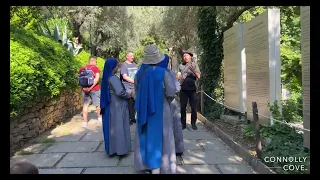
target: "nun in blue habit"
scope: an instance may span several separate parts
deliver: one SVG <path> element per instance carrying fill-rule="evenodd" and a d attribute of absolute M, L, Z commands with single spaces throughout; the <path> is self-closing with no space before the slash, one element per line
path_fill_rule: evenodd
<path fill-rule="evenodd" d="M 173 129 L 173 117 L 170 108 L 170 104 L 174 97 L 176 92 L 176 88 L 169 73 L 166 69 L 157 66 L 158 63 L 165 59 L 164 55 L 160 53 L 156 45 L 149 45 L 144 48 L 144 56 L 142 60 L 142 64 L 135 77 L 135 86 L 136 94 L 135 109 L 137 114 L 136 132 L 134 154 L 134 164 L 136 172 L 143 172 L 155 174 L 171 174 L 176 173 L 176 162 L 175 145 Z"/>
<path fill-rule="evenodd" d="M 102 81 L 101 90 L 100 104 L 102 117 L 103 130 L 105 146 L 105 150 L 107 155 L 124 155 L 128 153 L 131 148 L 131 144 L 130 127 L 128 105 L 128 100 L 131 96 L 125 90 L 119 78 L 115 74 L 118 68 L 118 61 L 112 58 L 108 58 L 105 62 Z"/>
<path fill-rule="evenodd" d="M 182 131 L 181 116 L 179 103 L 174 99 L 170 104 L 170 107 L 173 118 L 173 127 L 175 142 L 175 150 L 177 155 L 179 155 L 183 154 L 184 148 L 183 135 Z M 180 91 L 181 87 L 179 82 L 176 78 L 176 76 L 174 72 L 168 69 L 169 60 L 169 56 L 166 54 L 164 54 L 165 58 L 164 60 L 157 64 L 159 65 L 156 66 L 160 67 L 165 68 L 170 74 L 172 78 L 172 83 L 175 83 L 176 91 L 177 94 Z"/>

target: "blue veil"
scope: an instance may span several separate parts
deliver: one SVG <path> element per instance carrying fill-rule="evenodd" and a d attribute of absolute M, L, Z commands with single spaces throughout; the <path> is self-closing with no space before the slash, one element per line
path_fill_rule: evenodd
<path fill-rule="evenodd" d="M 113 69 L 117 66 L 118 62 L 113 58 L 108 58 L 105 62 L 104 67 L 102 81 L 101 86 L 101 90 L 100 105 L 102 118 L 105 146 L 106 153 L 109 155 L 109 132 L 110 126 L 109 128 L 110 122 L 110 98 L 110 94 L 108 84 L 109 84 L 108 81 L 109 78 L 114 75 L 112 72 Z"/>

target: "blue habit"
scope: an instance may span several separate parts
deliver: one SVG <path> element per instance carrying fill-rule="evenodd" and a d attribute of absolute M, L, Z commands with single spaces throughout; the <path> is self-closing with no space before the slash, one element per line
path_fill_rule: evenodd
<path fill-rule="evenodd" d="M 116 60 L 112 58 L 108 58 L 105 62 L 104 67 L 102 80 L 101 87 L 100 106 L 101 110 L 102 120 L 104 137 L 105 145 L 105 150 L 107 155 L 111 155 L 109 153 L 109 138 L 110 120 L 110 94 L 108 84 L 109 84 L 108 81 L 109 78 L 114 75 L 112 72 L 112 70 L 116 67 L 118 62 Z"/>
<path fill-rule="evenodd" d="M 136 79 L 138 82 L 138 89 L 136 93 L 135 109 L 137 113 L 137 120 L 138 134 L 140 145 L 140 151 L 143 164 L 150 169 L 159 168 L 161 167 L 162 159 L 162 154 L 163 114 L 164 83 L 164 75 L 166 70 L 163 68 L 155 67 L 153 66 L 149 68 L 144 72 L 143 76 L 141 76 L 145 68 L 151 65 L 142 64 L 136 75 Z"/>
<path fill-rule="evenodd" d="M 167 69 L 168 72 L 169 57 L 167 54 L 164 54 L 165 57 L 164 60 L 163 60 L 156 65 L 159 67 L 161 67 Z"/>

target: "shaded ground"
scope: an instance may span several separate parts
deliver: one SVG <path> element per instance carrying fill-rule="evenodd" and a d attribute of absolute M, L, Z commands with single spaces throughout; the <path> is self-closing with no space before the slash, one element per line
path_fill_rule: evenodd
<path fill-rule="evenodd" d="M 244 125 L 236 125 L 230 124 L 221 120 L 217 119 L 218 120 L 210 121 L 212 122 L 220 129 L 224 132 L 236 142 L 240 144 L 243 147 L 249 150 L 250 153 L 255 156 L 256 154 L 255 147 L 255 143 L 254 139 L 250 139 L 246 138 L 243 137 L 243 132 L 242 130 L 244 126 L 248 126 L 246 124 Z"/>
<path fill-rule="evenodd" d="M 112 157 L 108 157 L 104 151 L 104 144 L 103 139 L 102 124 L 96 120 L 97 118 L 94 110 L 89 113 L 89 123 L 87 128 L 82 128 L 82 118 L 80 114 L 76 115 L 69 121 L 43 134 L 29 142 L 29 145 L 10 159 L 10 165 L 20 161 L 27 161 L 32 163 L 39 167 L 41 174 L 130 174 L 134 173 L 133 163 L 133 148 L 127 156 L 120 158 L 116 156 Z M 254 173 L 248 164 L 247 164 L 217 137 L 205 127 L 202 123 L 198 122 L 198 130 L 194 131 L 189 127 L 183 132 L 184 136 L 185 152 L 181 157 L 177 157 L 178 173 L 193 174 L 250 174 Z M 131 131 L 132 147 L 133 147 L 134 139 L 135 126 L 131 126 Z M 188 123 L 190 123 L 190 114 L 187 115 Z"/>

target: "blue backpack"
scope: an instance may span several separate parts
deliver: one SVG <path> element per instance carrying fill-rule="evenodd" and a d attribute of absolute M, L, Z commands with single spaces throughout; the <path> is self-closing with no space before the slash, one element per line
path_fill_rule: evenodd
<path fill-rule="evenodd" d="M 94 81 L 94 73 L 91 69 L 86 66 L 85 68 L 84 66 L 84 69 L 80 71 L 78 78 L 79 85 L 82 87 L 91 87 L 93 85 Z"/>

